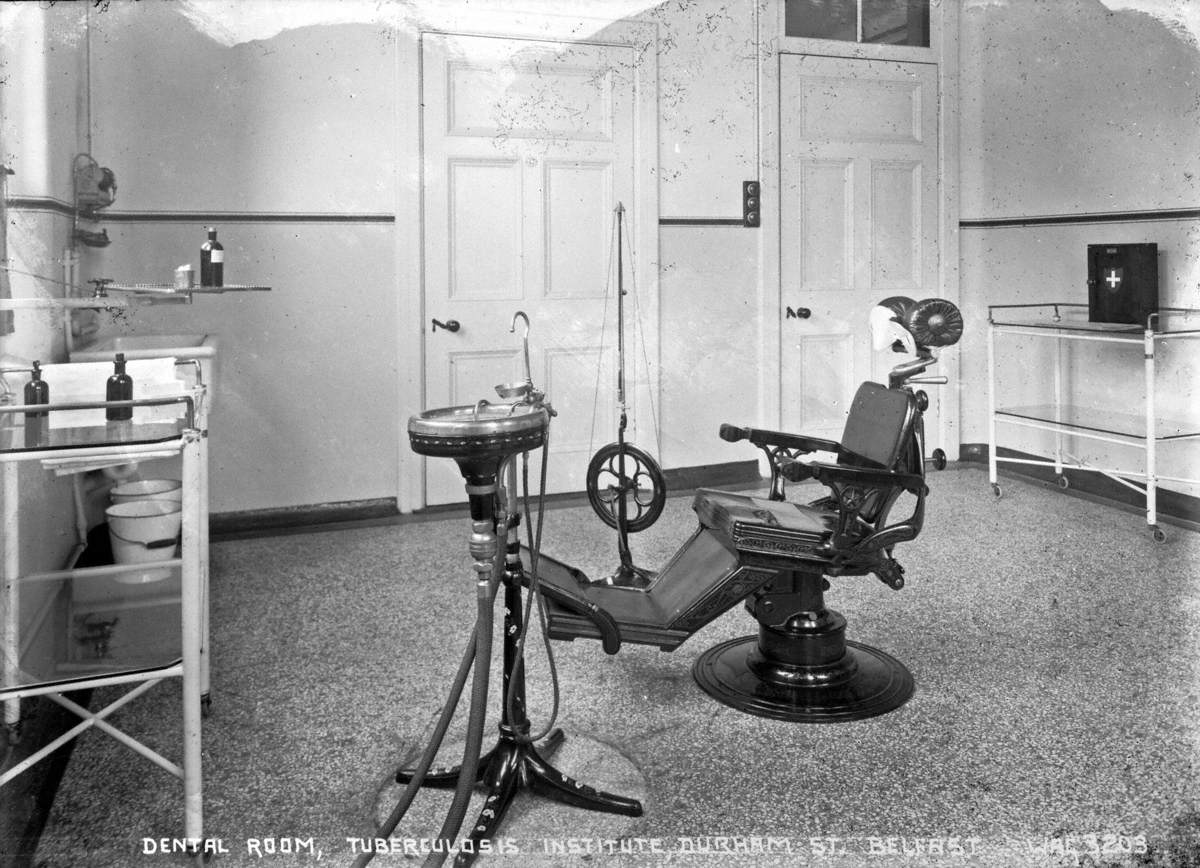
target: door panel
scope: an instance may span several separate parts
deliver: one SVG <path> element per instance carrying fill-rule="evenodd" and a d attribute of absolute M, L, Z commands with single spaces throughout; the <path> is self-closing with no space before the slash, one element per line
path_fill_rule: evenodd
<path fill-rule="evenodd" d="M 447 249 L 442 253 L 438 239 L 431 239 L 431 246 L 444 256 L 449 268 L 446 278 L 448 298 L 456 300 L 520 299 L 524 261 L 522 251 L 523 217 L 521 210 L 523 181 L 520 164 L 512 160 L 451 159 L 447 166 L 450 206 L 448 210 Z"/>
<path fill-rule="evenodd" d="M 555 421 L 554 437 L 555 455 L 561 450 L 569 454 L 591 456 L 591 452 L 611 439 L 618 422 L 615 406 L 610 400 L 597 405 L 596 396 L 602 385 L 615 382 L 612 349 L 595 343 L 591 346 L 580 346 L 570 349 L 552 348 L 545 351 L 542 367 L 545 372 L 546 393 L 558 396 L 554 405 L 559 414 Z"/>
<path fill-rule="evenodd" d="M 886 382 L 886 374 L 901 357 L 872 352 L 868 326 L 869 309 L 889 295 L 906 295 L 918 300 L 936 294 L 938 263 L 936 240 L 937 188 L 936 68 L 932 65 L 783 54 L 780 59 L 781 305 L 781 426 L 787 430 L 838 440 L 857 384 L 866 378 Z M 810 310 L 808 318 L 786 316 L 786 308 Z"/>
<path fill-rule="evenodd" d="M 531 376 L 559 412 L 552 425 L 549 491 L 582 491 L 590 454 L 615 433 L 615 325 L 607 301 L 616 284 L 609 274 L 615 205 L 634 210 L 635 122 L 634 76 L 614 72 L 633 69 L 638 61 L 632 47 L 494 37 L 425 34 L 422 38 L 424 277 L 425 317 L 460 321 L 460 331 L 426 331 L 425 393 L 427 406 L 472 404 L 482 398 L 499 401 L 494 385 L 523 380 L 522 325 L 509 331 L 516 310 L 529 315 Z M 426 460 L 426 503 L 460 502 L 466 496 L 453 461 Z M 603 418 L 593 425 L 593 406 Z"/>
<path fill-rule="evenodd" d="M 853 237 L 852 165 L 848 160 L 814 160 L 802 162 L 796 208 L 800 215 L 801 225 L 788 246 L 789 251 L 799 262 L 789 262 L 790 270 L 802 272 L 803 286 L 811 290 L 824 289 L 837 290 L 851 285 L 854 250 L 852 241 Z"/>
<path fill-rule="evenodd" d="M 850 334 L 825 334 L 802 336 L 795 342 L 794 351 L 785 357 L 783 398 L 785 405 L 792 404 L 794 425 L 787 426 L 785 430 L 808 433 L 836 429 L 839 440 L 844 420 L 845 396 L 840 387 L 853 375 L 853 341 Z"/>
<path fill-rule="evenodd" d="M 920 163 L 880 161 L 872 164 L 871 216 L 872 288 L 894 294 L 920 295 L 923 291 L 923 277 L 921 257 L 922 219 L 921 209 L 922 167 Z M 905 210 L 911 210 L 906 221 Z"/>
<path fill-rule="evenodd" d="M 920 65 L 790 55 L 797 63 L 788 62 L 794 69 L 803 64 L 802 77 L 797 83 L 798 135 L 811 140 L 915 144 L 926 140 L 928 131 L 922 127 L 923 90 L 919 79 L 895 76 L 896 69 Z"/>
<path fill-rule="evenodd" d="M 553 298 L 594 298 L 605 294 L 612 224 L 609 202 L 612 188 L 612 167 L 609 163 L 548 162 L 545 167 L 545 210 L 548 216 L 545 224 L 546 276 L 546 295 Z"/>

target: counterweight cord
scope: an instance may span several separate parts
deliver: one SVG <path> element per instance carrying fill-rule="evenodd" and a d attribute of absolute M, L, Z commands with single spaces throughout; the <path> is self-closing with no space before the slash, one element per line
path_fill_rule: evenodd
<path fill-rule="evenodd" d="M 632 244 L 628 222 L 624 222 L 622 226 L 624 230 L 626 242 L 629 251 L 630 273 L 634 306 L 634 326 L 638 336 L 637 342 L 641 349 L 645 368 L 648 379 L 651 370 L 642 319 L 637 281 L 636 253 Z M 658 460 L 662 461 L 662 446 L 661 431 L 658 424 L 653 390 L 648 388 L 647 392 L 650 409 L 651 422 L 654 426 L 654 437 Z"/>
<path fill-rule="evenodd" d="M 613 272 L 614 253 L 617 243 L 616 220 L 616 212 L 614 211 L 608 262 L 606 270 L 606 276 L 600 338 L 599 356 L 593 395 L 593 404 L 590 430 L 589 435 L 589 452 L 595 453 L 595 433 L 598 410 L 601 376 L 604 367 L 603 363 L 605 355 L 605 339 L 607 332 L 607 316 Z"/>
<path fill-rule="evenodd" d="M 642 354 L 643 362 L 648 377 L 651 369 L 642 320 L 637 279 L 636 258 L 627 221 L 619 221 L 614 210 L 612 235 L 604 294 L 604 303 L 599 351 L 601 362 L 604 357 L 608 305 L 612 283 L 614 251 L 618 243 L 618 232 L 622 230 L 629 252 L 630 273 L 634 308 L 634 328 Z M 603 364 L 598 364 L 596 375 L 589 442 L 589 451 L 595 452 L 595 432 L 598 409 L 601 374 Z M 653 390 L 648 390 L 651 419 L 653 425 L 656 453 L 661 461 L 662 449 L 662 434 L 658 423 Z M 627 405 L 621 405 L 620 410 L 624 412 Z M 622 324 L 618 322 L 618 328 L 623 328 Z"/>

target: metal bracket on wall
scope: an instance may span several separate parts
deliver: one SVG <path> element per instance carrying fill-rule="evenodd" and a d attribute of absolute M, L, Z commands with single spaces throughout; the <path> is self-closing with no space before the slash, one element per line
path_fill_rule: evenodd
<path fill-rule="evenodd" d="M 743 226 L 750 228 L 758 228 L 761 223 L 761 185 L 759 181 L 743 181 Z"/>

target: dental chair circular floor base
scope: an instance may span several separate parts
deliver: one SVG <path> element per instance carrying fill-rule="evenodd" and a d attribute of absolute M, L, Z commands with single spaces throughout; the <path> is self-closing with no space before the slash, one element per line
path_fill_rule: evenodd
<path fill-rule="evenodd" d="M 780 595 L 772 595 L 769 589 L 747 601 L 747 608 L 760 619 L 760 634 L 731 639 L 705 651 L 694 664 L 693 675 L 702 690 L 726 705 L 754 715 L 788 721 L 813 723 L 858 720 L 890 712 L 907 702 L 915 690 L 912 675 L 903 664 L 885 652 L 845 638 L 846 620 L 840 613 L 823 608 L 821 575 L 799 574 L 797 584 L 810 586 L 797 594 L 789 594 L 800 606 L 818 605 L 789 613 L 781 624 L 778 616 Z"/>

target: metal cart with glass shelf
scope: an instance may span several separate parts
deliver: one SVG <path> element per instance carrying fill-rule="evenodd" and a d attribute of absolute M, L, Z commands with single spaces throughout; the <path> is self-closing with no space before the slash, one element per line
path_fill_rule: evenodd
<path fill-rule="evenodd" d="M 208 695 L 207 612 L 208 557 L 206 388 L 196 370 L 194 385 L 183 385 L 177 396 L 116 402 L 0 406 L 0 467 L 6 540 L 3 568 L 4 615 L 0 630 L 3 664 L 0 698 L 5 708 L 7 737 L 16 737 L 20 701 L 43 696 L 79 716 L 81 722 L 0 774 L 0 787 L 89 729 L 100 730 L 181 780 L 184 788 L 184 837 L 199 853 L 204 843 L 201 756 L 201 722 Z M 20 560 L 20 466 L 28 461 L 60 475 L 161 458 L 178 458 L 182 485 L 180 546 L 176 557 L 147 564 L 109 564 L 22 574 Z M 166 679 L 181 678 L 182 758 L 178 764 L 118 729 L 107 718 Z M 135 408 L 173 406 L 180 410 L 177 418 L 139 424 L 137 420 L 76 427 L 50 427 L 47 419 L 25 418 L 26 412 L 73 412 L 123 406 Z M 127 685 L 130 689 L 97 711 L 85 708 L 66 695 L 71 691 Z M 21 599 L 25 594 L 35 603 L 22 614 Z"/>
<path fill-rule="evenodd" d="M 1063 303 L 988 306 L 989 327 L 987 336 L 989 480 L 996 498 L 1004 494 L 998 479 L 998 464 L 1005 463 L 1052 467 L 1059 487 L 1070 487 L 1064 468 L 1101 474 L 1144 496 L 1146 522 L 1156 542 L 1166 541 L 1165 531 L 1158 525 L 1157 488 L 1161 481 L 1200 485 L 1200 479 L 1160 475 L 1158 471 L 1158 447 L 1200 438 L 1200 422 L 1193 420 L 1170 420 L 1159 417 L 1157 406 L 1158 355 L 1161 342 L 1200 338 L 1200 310 L 1188 308 L 1162 308 L 1148 316 L 1145 325 L 1089 322 L 1087 304 Z M 1098 409 L 1074 405 L 1064 400 L 1063 343 L 1080 341 L 1109 343 L 1143 351 L 1145 395 L 1141 413 L 1127 413 L 1111 408 Z M 997 407 L 997 338 L 1002 335 L 1022 335 L 1054 341 L 1053 396 L 1052 403 Z M 1067 436 L 1137 447 L 1145 452 L 1142 469 L 1099 467 L 1068 453 L 1065 444 Z M 1056 436 L 1053 459 L 998 456 L 997 423 L 1051 432 Z"/>

